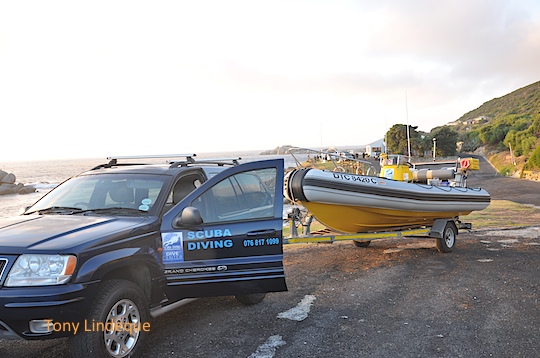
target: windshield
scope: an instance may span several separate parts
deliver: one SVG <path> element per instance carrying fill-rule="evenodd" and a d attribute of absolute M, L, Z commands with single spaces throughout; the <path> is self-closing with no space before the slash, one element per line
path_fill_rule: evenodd
<path fill-rule="evenodd" d="M 26 210 L 26 214 L 45 211 L 58 211 L 67 210 L 72 212 L 113 209 L 129 209 L 135 212 L 150 212 L 156 203 L 164 185 L 165 177 L 156 175 L 128 174 L 109 174 L 105 175 L 89 175 L 72 178 L 63 183 L 50 192 L 32 206 Z"/>

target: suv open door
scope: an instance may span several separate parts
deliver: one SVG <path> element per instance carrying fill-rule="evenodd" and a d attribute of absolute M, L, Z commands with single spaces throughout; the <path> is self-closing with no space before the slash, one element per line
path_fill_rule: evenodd
<path fill-rule="evenodd" d="M 177 300 L 182 298 L 229 295 L 245 295 L 287 290 L 283 266 L 282 214 L 283 208 L 283 183 L 284 171 L 282 159 L 244 163 L 225 170 L 211 178 L 189 194 L 165 215 L 162 222 L 162 257 L 167 283 L 167 294 L 170 299 Z"/>

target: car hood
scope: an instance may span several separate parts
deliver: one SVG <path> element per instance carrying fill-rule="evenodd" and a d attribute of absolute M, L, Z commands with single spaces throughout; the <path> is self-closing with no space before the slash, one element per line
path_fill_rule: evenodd
<path fill-rule="evenodd" d="M 70 215 L 32 215 L 0 220 L 0 254 L 21 253 L 28 251 L 62 251 L 86 242 L 86 243 L 139 226 L 148 218 L 144 217 L 110 217 Z"/>

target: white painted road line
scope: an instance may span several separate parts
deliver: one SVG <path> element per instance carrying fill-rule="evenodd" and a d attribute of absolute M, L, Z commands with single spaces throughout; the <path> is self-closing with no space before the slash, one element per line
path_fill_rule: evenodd
<path fill-rule="evenodd" d="M 261 345 L 257 348 L 256 352 L 252 353 L 248 358 L 273 358 L 276 352 L 276 348 L 280 347 L 286 344 L 286 342 L 282 340 L 282 336 L 278 335 L 274 335 L 269 337 L 265 343 Z"/>
<path fill-rule="evenodd" d="M 297 306 L 286 311 L 278 314 L 277 318 L 284 318 L 296 321 L 301 321 L 308 317 L 308 315 L 311 306 L 316 299 L 315 295 L 306 295 Z M 265 343 L 259 346 L 255 352 L 251 354 L 248 358 L 273 358 L 276 352 L 276 349 L 286 344 L 281 335 L 274 335 L 269 337 Z"/>
<path fill-rule="evenodd" d="M 301 321 L 308 317 L 308 315 L 311 306 L 316 299 L 316 297 L 312 295 L 306 295 L 302 300 L 297 306 L 286 311 L 278 314 L 277 318 L 284 318 L 296 321 Z"/>

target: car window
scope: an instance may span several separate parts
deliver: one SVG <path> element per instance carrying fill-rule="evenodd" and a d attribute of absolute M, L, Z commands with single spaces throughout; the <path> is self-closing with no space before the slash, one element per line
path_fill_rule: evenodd
<path fill-rule="evenodd" d="M 139 180 L 135 181 L 127 179 L 120 179 L 122 180 L 110 181 L 105 181 L 97 185 L 107 188 L 106 193 L 104 207 L 116 207 L 137 208 L 144 211 L 148 211 L 156 201 L 161 189 L 162 181 L 144 180 Z"/>
<path fill-rule="evenodd" d="M 276 168 L 268 168 L 239 173 L 233 176 L 227 178 L 219 182 L 194 200 L 191 205 L 198 208 L 201 213 L 204 223 L 214 223 L 241 220 L 258 219 L 262 218 L 273 217 L 274 213 L 275 197 L 275 188 Z"/>
<path fill-rule="evenodd" d="M 175 205 L 181 201 L 185 197 L 190 194 L 190 193 L 201 185 L 201 181 L 198 175 L 190 175 L 185 177 L 184 177 L 177 181 L 170 192 L 167 198 L 166 204 L 171 206 Z"/>
<path fill-rule="evenodd" d="M 181 178 L 174 184 L 172 189 L 169 193 L 165 204 L 163 210 L 164 213 L 170 210 L 173 206 L 177 204 L 194 190 L 200 186 L 201 186 L 201 179 L 199 175 L 195 174 L 196 175 L 191 174 Z"/>
<path fill-rule="evenodd" d="M 65 182 L 50 192 L 36 203 L 29 211 L 39 210 L 54 206 L 69 207 L 91 210 L 114 207 L 138 209 L 142 211 L 149 211 L 157 201 L 164 183 L 163 177 L 151 175 L 94 175 L 75 177 Z"/>

